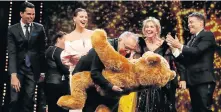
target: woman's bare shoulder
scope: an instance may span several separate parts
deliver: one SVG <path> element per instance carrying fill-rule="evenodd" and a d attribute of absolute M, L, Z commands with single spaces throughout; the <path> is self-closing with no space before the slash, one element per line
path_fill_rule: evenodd
<path fill-rule="evenodd" d="M 87 37 L 90 37 L 92 35 L 93 31 L 94 30 L 91 30 L 87 29 L 86 33 Z"/>

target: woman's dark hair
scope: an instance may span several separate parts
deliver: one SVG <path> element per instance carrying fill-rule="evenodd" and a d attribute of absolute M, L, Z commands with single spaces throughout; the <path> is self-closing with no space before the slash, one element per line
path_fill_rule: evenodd
<path fill-rule="evenodd" d="M 75 10 L 73 14 L 73 17 L 76 17 L 78 13 L 79 12 L 83 11 L 88 12 L 84 9 L 82 8 L 79 8 L 75 9 Z"/>
<path fill-rule="evenodd" d="M 35 8 L 35 5 L 29 2 L 25 2 L 21 4 L 20 8 L 20 12 L 25 12 L 26 8 Z"/>
<path fill-rule="evenodd" d="M 56 34 L 53 38 L 52 36 L 51 42 L 51 45 L 55 45 L 57 42 L 58 37 L 59 38 L 63 38 L 64 34 L 65 36 L 66 34 L 67 33 L 60 31 L 57 33 Z"/>
<path fill-rule="evenodd" d="M 88 12 L 84 9 L 82 8 L 79 8 L 75 9 L 75 10 L 73 14 L 73 17 L 77 17 L 78 13 L 79 12 L 83 11 Z M 74 24 L 74 30 L 76 28 L 76 24 Z"/>

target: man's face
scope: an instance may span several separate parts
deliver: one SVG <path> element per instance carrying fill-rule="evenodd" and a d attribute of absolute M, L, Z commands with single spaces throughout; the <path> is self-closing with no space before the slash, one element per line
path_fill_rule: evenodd
<path fill-rule="evenodd" d="M 33 22 L 35 18 L 35 9 L 33 8 L 26 8 L 24 12 L 20 12 L 20 17 L 21 15 L 22 21 L 23 23 L 28 24 Z"/>
<path fill-rule="evenodd" d="M 200 31 L 203 27 L 203 21 L 195 17 L 188 17 L 188 26 L 191 34 L 195 34 Z"/>
<path fill-rule="evenodd" d="M 127 58 L 129 58 L 132 52 L 136 52 L 137 48 L 137 46 L 138 46 L 136 41 L 132 38 L 127 38 L 122 40 L 121 40 L 119 44 L 120 45 L 119 48 L 119 53 Z"/>

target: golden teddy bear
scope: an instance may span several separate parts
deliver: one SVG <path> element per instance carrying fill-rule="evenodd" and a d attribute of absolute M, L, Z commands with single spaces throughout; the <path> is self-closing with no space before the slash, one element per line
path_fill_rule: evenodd
<path fill-rule="evenodd" d="M 116 51 L 114 49 L 107 40 L 107 35 L 105 31 L 100 29 L 96 29 L 93 33 L 91 37 L 92 45 L 105 67 L 105 70 L 102 71 L 102 73 L 107 80 L 112 84 L 130 90 L 130 92 L 137 91 L 139 87 L 156 86 L 161 87 L 165 85 L 168 81 L 172 80 L 175 76 L 175 72 L 171 70 L 167 61 L 161 56 L 152 52 L 147 52 L 135 62 L 131 62 L 123 56 Z M 71 79 L 71 95 L 68 95 L 60 97 L 57 103 L 60 107 L 71 109 L 83 109 L 87 96 L 86 90 L 91 86 L 95 86 L 89 72 L 85 70 L 84 72 L 80 72 L 73 75 Z M 105 93 L 104 91 L 100 93 Z"/>

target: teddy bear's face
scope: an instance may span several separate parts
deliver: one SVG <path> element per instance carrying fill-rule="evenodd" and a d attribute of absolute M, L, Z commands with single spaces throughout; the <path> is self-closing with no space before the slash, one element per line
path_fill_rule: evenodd
<path fill-rule="evenodd" d="M 139 83 L 143 86 L 148 86 L 156 83 L 155 87 L 156 86 L 160 86 L 160 87 L 165 85 L 168 81 L 173 80 L 176 75 L 176 73 L 174 71 L 170 70 L 170 67 L 166 59 L 161 56 L 161 55 L 151 52 L 146 52 L 135 64 L 135 69 L 136 73 L 139 78 L 138 77 Z M 159 79 L 161 83 L 157 83 L 155 82 L 159 82 Z"/>

